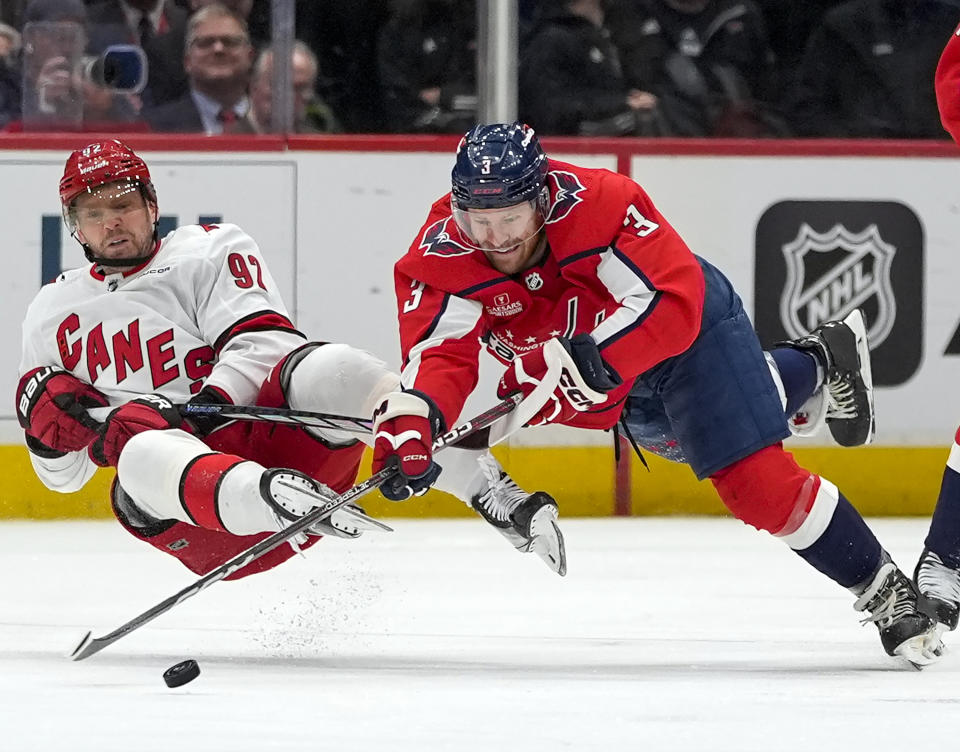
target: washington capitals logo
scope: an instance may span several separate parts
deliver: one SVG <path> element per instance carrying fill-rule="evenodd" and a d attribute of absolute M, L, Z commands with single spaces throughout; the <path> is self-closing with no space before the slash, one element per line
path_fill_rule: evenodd
<path fill-rule="evenodd" d="M 548 224 L 562 220 L 571 212 L 573 208 L 583 200 L 579 195 L 586 189 L 575 174 L 566 171 L 556 170 L 548 173 L 547 179 L 551 187 L 551 192 L 553 196 L 553 201 L 547 221 Z"/>
<path fill-rule="evenodd" d="M 789 336 L 795 338 L 814 330 L 825 321 L 842 318 L 848 313 L 872 300 L 876 310 L 868 334 L 872 349 L 877 347 L 890 335 L 896 316 L 896 303 L 891 281 L 891 268 L 897 249 L 882 238 L 876 224 L 871 224 L 860 232 L 852 232 L 839 223 L 825 233 L 819 233 L 803 222 L 795 239 L 782 247 L 787 267 L 787 276 L 780 302 L 781 320 Z"/>
<path fill-rule="evenodd" d="M 472 249 L 453 240 L 446 228 L 448 223 L 453 218 L 448 216 L 429 226 L 425 231 L 419 247 L 424 250 L 423 256 L 432 255 L 443 257 L 454 257 L 473 253 Z"/>

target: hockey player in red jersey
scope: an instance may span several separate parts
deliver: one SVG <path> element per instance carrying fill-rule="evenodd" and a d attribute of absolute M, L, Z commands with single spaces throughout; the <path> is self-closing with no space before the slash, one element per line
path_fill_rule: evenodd
<path fill-rule="evenodd" d="M 467 395 L 477 383 L 481 343 L 505 365 L 497 394 L 524 393 L 520 408 L 528 425 L 554 423 L 603 430 L 617 425 L 645 449 L 691 466 L 699 479 L 709 478 L 729 510 L 744 522 L 779 537 L 811 565 L 856 595 L 855 608 L 877 624 L 884 650 L 919 665 L 934 661 L 942 649 L 932 621 L 918 609 L 915 587 L 890 558 L 855 509 L 831 482 L 800 467 L 781 445 L 800 412 L 815 424 L 824 418 L 838 444 L 867 444 L 874 431 L 868 348 L 862 315 L 855 310 L 842 322 L 828 322 L 808 336 L 765 353 L 731 283 L 708 262 L 692 253 L 638 184 L 622 175 L 547 159 L 530 127 L 516 123 L 477 126 L 460 141 L 452 176 L 452 192 L 434 203 L 421 231 L 395 269 L 403 360 L 402 391 L 388 396 L 376 413 L 374 469 L 396 464 L 404 477 L 388 493 L 416 492 L 434 481 L 439 470 L 430 453 L 431 436 L 456 421 Z M 537 514 L 535 498 L 511 506 L 480 509 L 522 539 L 531 535 L 526 523 Z"/>
<path fill-rule="evenodd" d="M 100 465 L 118 468 L 111 494 L 113 511 L 128 532 L 175 557 L 197 574 L 209 571 L 354 484 L 364 444 L 343 431 L 243 421 L 226 422 L 208 418 L 183 420 L 175 405 L 189 400 L 292 408 L 367 417 L 385 394 L 396 390 L 399 376 L 370 354 L 342 344 L 311 342 L 293 326 L 257 243 L 238 227 L 230 224 L 184 226 L 159 239 L 157 197 L 146 163 L 119 140 L 104 140 L 70 154 L 59 189 L 65 220 L 91 265 L 66 272 L 41 289 L 26 313 L 16 408 L 35 471 L 48 488 L 67 493 L 81 488 Z M 356 538 L 369 524 L 358 508 L 347 506 L 314 527 L 299 548 L 310 546 L 325 534 Z M 478 467 L 467 475 L 454 473 L 446 490 L 464 495 L 498 493 L 505 480 L 492 484 Z M 292 546 L 281 546 L 231 575 L 234 579 L 273 567 L 293 554 Z"/>
<path fill-rule="evenodd" d="M 914 573 L 915 580 L 923 598 L 921 603 L 944 630 L 955 630 L 960 619 L 960 429 L 957 430 L 945 467 L 938 498 L 925 544 Z M 935 75 L 935 89 L 942 125 L 960 145 L 960 28 L 949 39 L 941 56 Z"/>

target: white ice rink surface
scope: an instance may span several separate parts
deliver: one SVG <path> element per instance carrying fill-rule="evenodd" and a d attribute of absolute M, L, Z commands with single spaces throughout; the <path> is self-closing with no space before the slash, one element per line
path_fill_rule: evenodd
<path fill-rule="evenodd" d="M 481 521 L 397 521 L 395 533 L 328 541 L 271 572 L 234 583 L 219 583 L 84 662 L 64 658 L 88 629 L 103 635 L 194 579 L 170 558 L 130 538 L 114 523 L 1 523 L 0 541 L 0 751 L 97 752 L 319 750 L 396 752 L 525 750 L 650 750 L 743 751 L 906 750 L 953 745 L 960 716 L 960 648 L 923 672 L 903 668 L 883 653 L 874 626 L 859 627 L 851 596 L 809 568 L 783 545 L 729 519 L 564 520 L 570 573 L 559 579 L 532 555 L 520 555 Z M 900 565 L 911 571 L 927 526 L 924 520 L 877 520 L 873 526 Z M 200 661 L 202 673 L 193 683 L 171 691 L 160 678 L 165 668 L 190 656 Z"/>

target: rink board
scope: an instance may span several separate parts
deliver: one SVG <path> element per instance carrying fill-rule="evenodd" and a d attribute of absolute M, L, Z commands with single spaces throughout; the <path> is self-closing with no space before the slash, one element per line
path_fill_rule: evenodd
<path fill-rule="evenodd" d="M 610 447 L 509 447 L 495 452 L 513 477 L 527 490 L 544 489 L 557 498 L 563 516 L 654 515 L 727 515 L 710 482 L 698 482 L 689 468 L 647 455 L 649 472 L 633 457 L 630 462 L 626 493 L 617 491 L 617 474 Z M 947 454 L 945 447 L 867 447 L 856 449 L 800 449 L 792 451 L 800 464 L 831 479 L 865 516 L 929 515 L 932 511 Z M 60 519 L 109 517 L 108 492 L 113 470 L 101 470 L 81 492 L 60 495 L 46 490 L 33 474 L 25 448 L 0 446 L 0 470 L 7 479 L 0 494 L 0 518 Z M 460 517 L 472 514 L 461 502 L 441 492 L 435 491 L 403 503 L 392 503 L 373 493 L 361 502 L 373 515 L 389 517 Z M 361 470 L 362 478 L 369 474 L 369 451 Z"/>

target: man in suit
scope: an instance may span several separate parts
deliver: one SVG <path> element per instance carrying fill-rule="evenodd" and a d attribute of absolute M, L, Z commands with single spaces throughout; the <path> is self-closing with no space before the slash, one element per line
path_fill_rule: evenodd
<path fill-rule="evenodd" d="M 222 5 L 214 4 L 198 10 L 188 21 L 185 44 L 184 69 L 188 78 L 189 91 L 179 98 L 146 111 L 144 116 L 153 130 L 163 132 L 201 132 L 211 135 L 230 131 L 236 122 L 246 116 L 249 109 L 249 100 L 247 94 L 254 54 L 244 21 Z"/>

